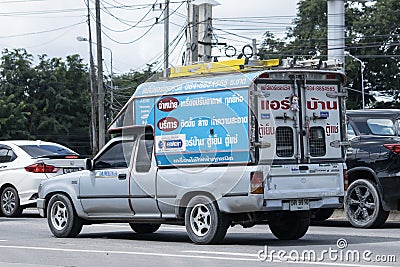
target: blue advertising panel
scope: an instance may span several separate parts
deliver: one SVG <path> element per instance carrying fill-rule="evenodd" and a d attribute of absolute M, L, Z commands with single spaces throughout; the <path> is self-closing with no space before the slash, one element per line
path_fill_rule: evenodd
<path fill-rule="evenodd" d="M 174 95 L 178 94 L 211 91 L 224 90 L 227 88 L 248 88 L 255 78 L 259 76 L 262 72 L 256 71 L 258 72 L 253 72 L 236 74 L 232 74 L 214 77 L 210 77 L 199 79 L 200 78 L 171 80 L 167 82 L 164 81 L 160 82 L 150 82 L 139 85 L 134 94 L 135 98 L 148 97 L 153 96 Z"/>
<path fill-rule="evenodd" d="M 134 107 L 135 109 L 135 113 L 134 111 L 135 117 L 135 125 L 145 125 L 147 124 L 154 125 L 154 98 L 142 98 L 141 99 L 137 99 L 136 98 Z"/>
<path fill-rule="evenodd" d="M 154 115 L 155 141 L 156 158 L 159 166 L 189 165 L 227 163 L 250 162 L 249 151 L 248 126 L 249 113 L 248 102 L 248 89 L 243 89 L 175 95 L 155 98 L 154 105 L 155 114 L 150 111 L 149 116 Z M 141 112 L 142 116 L 147 112 Z"/>

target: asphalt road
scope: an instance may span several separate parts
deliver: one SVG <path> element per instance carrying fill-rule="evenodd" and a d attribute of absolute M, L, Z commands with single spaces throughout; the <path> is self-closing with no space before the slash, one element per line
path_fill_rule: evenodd
<path fill-rule="evenodd" d="M 8 218 L 0 217 L 0 267 L 17 266 L 97 266 L 203 266 L 291 266 L 298 264 L 305 266 L 400 266 L 400 222 L 389 222 L 381 229 L 354 229 L 344 220 L 338 218 L 311 226 L 306 236 L 296 241 L 280 241 L 273 236 L 266 225 L 259 225 L 252 228 L 244 229 L 239 226 L 229 229 L 228 233 L 222 244 L 202 246 L 191 243 L 183 226 L 163 226 L 154 234 L 139 235 L 133 232 L 127 224 L 108 224 L 85 226 L 78 237 L 70 239 L 61 239 L 53 237 L 47 225 L 47 220 L 39 217 L 38 213 L 34 210 L 25 211 L 22 218 Z"/>

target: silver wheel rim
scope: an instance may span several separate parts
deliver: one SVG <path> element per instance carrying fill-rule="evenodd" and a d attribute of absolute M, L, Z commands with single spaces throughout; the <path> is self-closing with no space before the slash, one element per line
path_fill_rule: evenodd
<path fill-rule="evenodd" d="M 348 207 L 350 214 L 349 214 L 353 220 L 358 222 L 365 223 L 371 220 L 371 218 L 374 218 L 377 210 L 376 203 L 377 200 L 374 197 L 369 187 L 360 185 L 356 187 L 348 193 Z"/>
<path fill-rule="evenodd" d="M 2 201 L 2 205 L 3 211 L 7 214 L 12 214 L 16 207 L 16 197 L 14 193 L 10 190 L 8 190 L 3 193 Z"/>
<path fill-rule="evenodd" d="M 51 208 L 51 211 L 50 216 L 52 224 L 56 230 L 62 230 L 66 227 L 68 220 L 68 213 L 67 208 L 63 202 L 61 201 L 58 201 L 54 202 Z"/>
<path fill-rule="evenodd" d="M 192 230 L 196 235 L 200 237 L 204 236 L 209 232 L 211 225 L 211 216 L 209 208 L 206 205 L 202 204 L 196 204 L 192 209 L 190 215 L 190 226 Z"/>

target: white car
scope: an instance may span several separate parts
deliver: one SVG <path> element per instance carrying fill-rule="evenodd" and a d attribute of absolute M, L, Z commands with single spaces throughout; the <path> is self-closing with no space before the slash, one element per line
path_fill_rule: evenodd
<path fill-rule="evenodd" d="M 15 217 L 21 215 L 24 208 L 31 207 L 35 207 L 38 196 L 38 186 L 44 180 L 58 175 L 83 169 L 84 161 L 76 152 L 62 145 L 50 142 L 19 140 L 17 141 L 0 141 L 0 216 L 3 215 L 7 217 Z"/>

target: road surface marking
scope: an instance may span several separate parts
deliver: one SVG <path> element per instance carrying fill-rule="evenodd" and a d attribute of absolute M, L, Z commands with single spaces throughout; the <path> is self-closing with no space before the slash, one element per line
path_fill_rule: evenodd
<path fill-rule="evenodd" d="M 242 261 L 260 261 L 256 258 L 252 259 L 253 258 L 243 258 L 221 257 L 214 256 L 196 255 L 184 255 L 178 254 L 160 253 L 146 252 L 124 251 L 118 251 L 96 250 L 91 250 L 69 249 L 56 248 L 44 247 L 40 247 L 18 246 L 8 246 L 0 245 L 0 248 L 19 249 L 39 250 L 46 251 L 55 251 L 70 252 L 91 253 L 114 254 L 137 255 L 166 257 L 185 258 L 211 259 L 219 260 Z"/>

